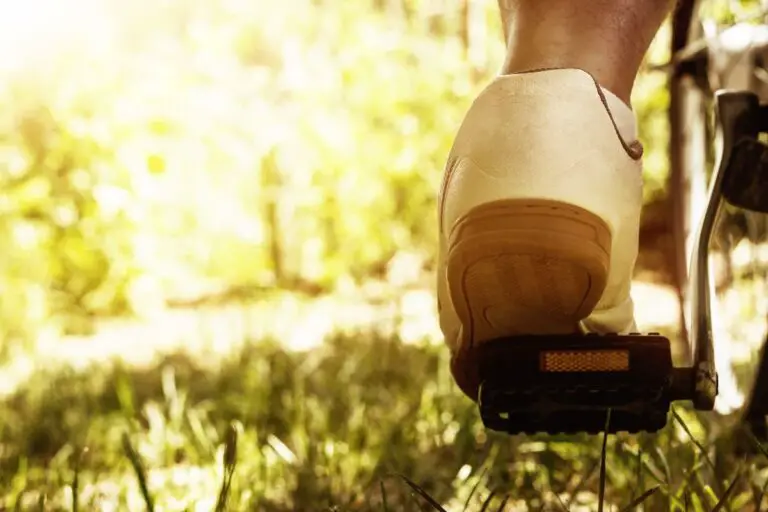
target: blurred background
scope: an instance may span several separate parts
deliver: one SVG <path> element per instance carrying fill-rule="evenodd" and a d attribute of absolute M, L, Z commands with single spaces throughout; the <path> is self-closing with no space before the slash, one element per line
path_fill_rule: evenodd
<path fill-rule="evenodd" d="M 473 98 L 498 71 L 504 52 L 496 0 L 449 2 L 445 0 L 284 0 L 277 2 L 234 0 L 0 0 L 0 443 L 0 508 L 142 510 L 148 498 L 139 485 L 143 474 L 157 510 L 214 510 L 220 492 L 227 427 L 239 432 L 238 456 L 227 507 L 237 510 L 418 510 L 412 487 L 392 473 L 405 475 L 450 510 L 526 510 L 564 503 L 592 508 L 600 443 L 590 438 L 500 438 L 484 432 L 474 409 L 452 384 L 435 315 L 436 193 L 454 133 Z M 635 295 L 642 329 L 677 336 L 679 313 L 665 255 L 671 241 L 665 214 L 668 139 L 666 74 L 654 68 L 668 60 L 669 26 L 663 26 L 650 52 L 632 98 L 645 151 L 645 215 Z M 612 439 L 611 499 L 624 504 L 643 491 L 645 471 L 665 482 L 663 502 L 676 494 L 675 467 L 690 467 L 699 457 L 678 427 L 666 432 L 661 460 L 655 450 L 660 437 Z M 696 435 L 719 430 L 682 410 Z M 740 405 L 740 390 L 726 386 L 726 409 Z M 746 305 L 737 301 L 724 317 L 733 320 Z M 715 2 L 728 15 L 734 2 Z"/>

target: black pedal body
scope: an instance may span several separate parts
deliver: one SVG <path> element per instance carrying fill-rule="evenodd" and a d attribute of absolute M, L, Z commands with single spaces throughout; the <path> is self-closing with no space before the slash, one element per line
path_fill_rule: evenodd
<path fill-rule="evenodd" d="M 671 400 L 683 398 L 680 389 L 690 387 L 690 375 L 680 375 L 672 365 L 670 340 L 658 334 L 602 335 L 589 334 L 548 336 L 533 335 L 499 339 L 483 343 L 478 348 L 481 382 L 478 400 L 482 420 L 487 428 L 512 434 L 541 432 L 550 434 L 595 433 L 605 431 L 607 414 L 610 408 L 609 433 L 625 432 L 656 431 L 666 426 Z"/>

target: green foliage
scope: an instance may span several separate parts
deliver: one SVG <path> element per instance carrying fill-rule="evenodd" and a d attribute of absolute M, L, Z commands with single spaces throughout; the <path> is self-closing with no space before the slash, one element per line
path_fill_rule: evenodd
<path fill-rule="evenodd" d="M 65 12 L 68 38 L 48 44 L 42 54 L 52 66 L 22 65 L 2 76 L 8 86 L 0 88 L 1 239 L 5 248 L 0 269 L 2 339 L 33 337 L 41 327 L 87 332 L 92 316 L 149 311 L 171 299 L 182 300 L 232 286 L 292 286 L 303 283 L 325 290 L 344 280 L 374 277 L 399 250 L 423 255 L 428 263 L 433 258 L 436 238 L 435 200 L 442 169 L 456 130 L 471 100 L 496 72 L 503 53 L 496 2 L 477 3 L 472 20 L 485 28 L 469 40 L 462 39 L 462 11 L 446 4 L 438 9 L 430 2 L 367 1 L 334 3 L 288 0 L 265 7 L 250 2 L 174 2 L 160 5 L 147 1 L 107 4 L 104 13 L 76 2 Z M 659 190 L 665 168 L 662 78 L 641 81 L 636 96 L 648 158 L 649 190 Z M 104 14 L 101 24 L 79 20 Z"/>
<path fill-rule="evenodd" d="M 434 10 L 428 2 L 350 2 L 330 4 L 298 0 L 270 4 L 267 17 L 262 5 L 245 2 L 181 2 L 159 5 L 147 1 L 109 5 L 105 21 L 122 20 L 107 34 L 99 24 L 77 23 L 87 14 L 85 4 L 73 3 L 65 22 L 82 37 L 51 42 L 42 54 L 54 66 L 22 66 L 2 76 L 8 85 L 0 89 L 0 128 L 3 262 L 1 318 L 4 338 L 25 337 L 46 319 L 58 318 L 65 331 L 88 328 L 79 321 L 91 315 L 141 311 L 172 298 L 182 298 L 233 285 L 283 285 L 307 281 L 326 288 L 345 278 L 361 279 L 377 272 L 400 249 L 432 255 L 436 235 L 434 205 L 444 159 L 464 110 L 491 71 L 468 64 L 459 34 L 457 9 Z M 499 38 L 483 40 L 490 62 L 503 51 Z M 497 20 L 489 4 L 483 7 L 489 20 Z"/>
<path fill-rule="evenodd" d="M 136 511 L 149 502 L 158 510 L 212 510 L 226 500 L 229 510 L 386 510 L 415 510 L 431 501 L 448 510 L 498 510 L 505 500 L 511 509 L 597 509 L 598 495 L 605 496 L 605 510 L 618 510 L 642 502 L 651 510 L 682 510 L 685 502 L 702 504 L 698 510 L 710 510 L 727 495 L 731 510 L 751 510 L 761 499 L 768 471 L 764 448 L 745 458 L 734 455 L 730 435 L 723 435 L 722 423 L 712 422 L 685 408 L 674 411 L 665 430 L 656 435 L 578 436 L 501 436 L 483 429 L 473 404 L 458 391 L 449 374 L 448 354 L 442 347 L 411 345 L 366 330 L 332 338 L 322 348 L 304 353 L 290 353 L 273 342 L 252 343 L 217 362 L 174 353 L 147 369 L 126 368 L 118 363 L 96 365 L 82 372 L 56 371 L 39 374 L 0 405 L 0 508 L 12 509 L 18 499 L 28 508 L 45 495 L 52 510 L 71 508 L 74 498 L 70 490 L 77 486 L 79 505 L 85 511 L 106 503 Z"/>

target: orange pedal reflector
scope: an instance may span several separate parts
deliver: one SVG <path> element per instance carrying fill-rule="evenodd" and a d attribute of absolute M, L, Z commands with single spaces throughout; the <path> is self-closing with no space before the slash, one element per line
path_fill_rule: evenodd
<path fill-rule="evenodd" d="M 543 351 L 540 355 L 540 370 L 544 372 L 610 372 L 629 371 L 629 351 L 625 350 L 579 350 L 577 351 Z"/>

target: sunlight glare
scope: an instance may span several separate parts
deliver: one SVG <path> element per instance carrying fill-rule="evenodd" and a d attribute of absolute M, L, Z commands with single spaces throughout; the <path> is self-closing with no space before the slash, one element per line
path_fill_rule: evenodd
<path fill-rule="evenodd" d="M 0 0 L 0 72 L 17 71 L 25 68 L 30 69 L 37 64 L 51 65 L 64 51 L 71 50 L 79 44 L 84 44 L 94 48 L 104 48 L 108 46 L 112 31 L 112 27 L 106 7 L 106 3 L 95 0 L 26 0 L 22 1 Z"/>
<path fill-rule="evenodd" d="M 457 474 L 457 480 L 461 481 L 465 481 L 470 476 L 472 471 L 472 467 L 468 464 L 464 464 L 459 470 Z"/>
<path fill-rule="evenodd" d="M 738 387 L 732 364 L 732 347 L 737 346 L 737 341 L 732 338 L 723 318 L 721 300 L 715 290 L 714 282 L 710 279 L 711 311 L 711 321 L 715 361 L 715 365 L 718 375 L 718 395 L 715 402 L 715 410 L 721 414 L 728 414 L 738 409 L 743 405 L 745 397 Z"/>
<path fill-rule="evenodd" d="M 297 462 L 297 457 L 289 447 L 281 440 L 272 434 L 269 434 L 267 438 L 267 443 L 285 462 L 289 464 L 293 464 Z"/>

